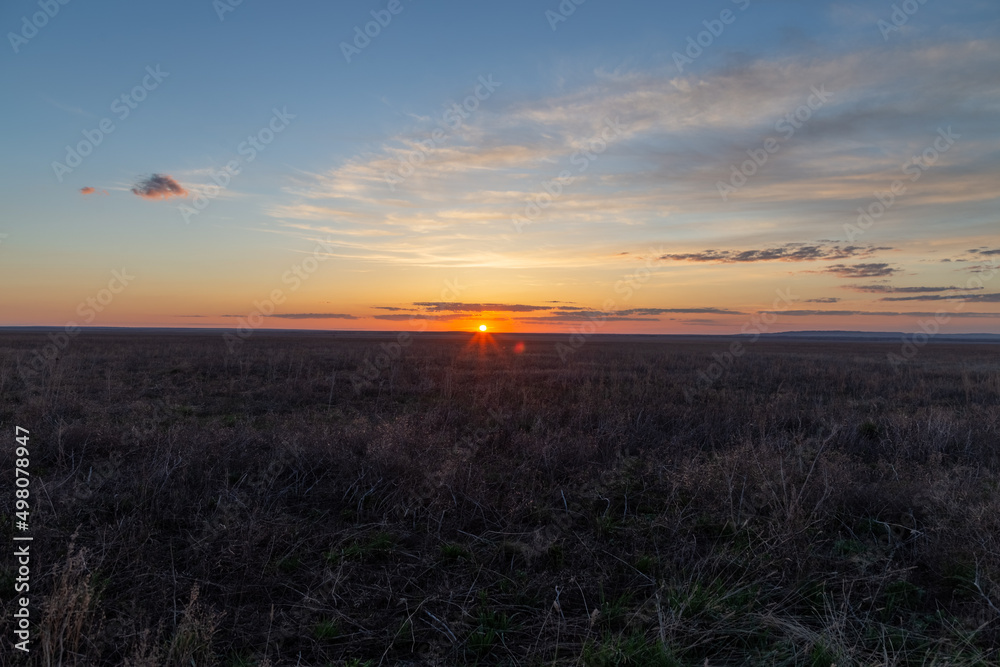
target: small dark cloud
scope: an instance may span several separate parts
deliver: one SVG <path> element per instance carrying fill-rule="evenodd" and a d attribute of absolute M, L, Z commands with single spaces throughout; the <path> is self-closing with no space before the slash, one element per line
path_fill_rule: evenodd
<path fill-rule="evenodd" d="M 886 263 L 863 263 L 851 265 L 839 264 L 828 266 L 822 272 L 827 273 L 831 273 L 844 278 L 863 278 L 882 277 L 892 275 L 900 270 Z"/>
<path fill-rule="evenodd" d="M 376 306 L 371 307 L 374 309 L 392 311 L 412 311 L 415 309 L 409 308 L 394 307 Z"/>
<path fill-rule="evenodd" d="M 859 246 L 844 246 L 821 243 L 813 244 L 789 243 L 777 247 L 746 250 L 717 250 L 711 249 L 696 253 L 674 254 L 663 255 L 659 259 L 681 261 L 724 263 L 739 263 L 769 261 L 779 261 L 794 262 L 801 261 L 832 260 L 868 257 L 880 250 L 893 250 L 889 247 Z"/>
<path fill-rule="evenodd" d="M 809 299 L 804 301 L 807 303 L 818 303 L 827 304 L 838 303 L 841 299 L 834 297 L 822 297 L 824 298 Z"/>
<path fill-rule="evenodd" d="M 138 196 L 148 199 L 164 199 L 175 196 L 180 197 L 186 197 L 189 192 L 170 176 L 163 174 L 154 174 L 139 181 L 131 191 Z"/>

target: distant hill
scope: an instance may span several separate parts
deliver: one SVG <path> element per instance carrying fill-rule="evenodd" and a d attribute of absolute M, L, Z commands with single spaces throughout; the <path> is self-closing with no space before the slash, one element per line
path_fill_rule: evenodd
<path fill-rule="evenodd" d="M 760 338 L 781 338 L 859 341 L 894 341 L 913 335 L 912 333 L 896 332 L 825 331 L 803 331 L 762 334 Z M 936 341 L 963 342 L 979 342 L 1000 343 L 1000 334 L 978 333 L 951 333 L 934 335 L 932 340 Z"/>

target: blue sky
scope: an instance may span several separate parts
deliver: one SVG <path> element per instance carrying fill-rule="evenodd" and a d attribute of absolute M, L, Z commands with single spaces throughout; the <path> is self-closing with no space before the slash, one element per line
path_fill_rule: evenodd
<path fill-rule="evenodd" d="M 773 330 L 822 329 L 914 330 L 931 316 L 946 314 L 945 330 L 1000 332 L 997 181 L 1000 152 L 1000 6 L 993 2 L 797 2 L 749 0 L 709 2 L 429 2 L 273 3 L 181 0 L 166 8 L 142 3 L 15 2 L 0 9 L 6 39 L 0 72 L 9 99 L 0 111 L 8 129 L 1 184 L 0 277 L 4 284 L 2 324 L 65 324 L 123 268 L 135 276 L 94 319 L 93 325 L 235 326 L 280 290 L 268 327 L 392 329 L 429 321 L 434 328 L 468 328 L 484 321 L 497 330 L 571 330 L 590 320 L 609 332 L 732 333 L 763 313 L 775 311 Z M 386 24 L 348 60 L 343 49 L 374 16 Z M 67 148 L 101 138 L 79 165 L 67 169 Z M 884 211 L 859 228 L 859 208 L 878 213 L 880 192 Z M 775 306 L 781 289 L 796 297 Z"/>

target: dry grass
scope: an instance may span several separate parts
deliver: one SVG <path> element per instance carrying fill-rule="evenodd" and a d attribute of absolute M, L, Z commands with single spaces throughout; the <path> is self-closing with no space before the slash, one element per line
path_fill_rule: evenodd
<path fill-rule="evenodd" d="M 235 355 L 228 355 L 220 337 L 85 334 L 44 374 L 26 384 L 16 369 L 41 337 L 0 336 L 1 420 L 10 434 L 14 423 L 32 430 L 32 525 L 38 626 L 30 664 L 231 665 L 499 664 L 520 665 L 990 665 L 1000 660 L 1000 362 L 993 346 L 931 344 L 898 373 L 885 359 L 895 346 L 759 342 L 712 386 L 685 395 L 724 343 L 592 340 L 563 364 L 551 339 L 529 338 L 523 355 L 512 352 L 513 338 L 481 351 L 460 337 L 421 337 L 360 393 L 347 378 L 388 339 L 256 335 Z M 9 656 L 12 571 L 5 561 L 1 651 Z M 9 471 L 14 463 L 6 447 L 0 464 Z M 9 518 L 12 493 L 0 499 Z"/>

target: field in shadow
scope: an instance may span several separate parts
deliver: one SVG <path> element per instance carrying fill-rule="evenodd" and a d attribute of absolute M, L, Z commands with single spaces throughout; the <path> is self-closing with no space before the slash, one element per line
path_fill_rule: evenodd
<path fill-rule="evenodd" d="M 32 653 L 18 664 L 235 665 L 904 665 L 992 665 L 1000 659 L 1000 347 L 931 343 L 906 365 L 888 363 L 898 344 L 757 342 L 710 383 L 700 378 L 728 341 L 592 339 L 563 360 L 555 349 L 564 338 L 527 338 L 418 337 L 396 349 L 394 337 L 257 334 L 232 353 L 216 335 L 82 334 L 37 373 L 26 371 L 43 334 L 0 334 L 0 470 L 13 480 L 15 424 L 31 431 Z M 12 657 L 15 564 L 6 556 L 0 570 L 2 651 Z M 14 486 L 4 483 L 0 534 L 8 546 L 14 533 Z"/>

